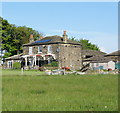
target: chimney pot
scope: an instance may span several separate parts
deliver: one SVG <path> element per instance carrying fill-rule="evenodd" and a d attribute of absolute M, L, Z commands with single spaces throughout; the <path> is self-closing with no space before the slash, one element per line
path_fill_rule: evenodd
<path fill-rule="evenodd" d="M 45 37 L 41 36 L 39 38 L 40 40 L 44 38 Z"/>
<path fill-rule="evenodd" d="M 65 31 L 67 30 L 63 31 L 63 40 L 66 44 L 67 42 L 67 36 L 66 32 L 68 31 Z"/>
<path fill-rule="evenodd" d="M 34 39 L 33 34 L 30 34 L 29 43 L 35 42 L 34 41 Z"/>
<path fill-rule="evenodd" d="M 30 34 L 30 38 L 33 38 L 33 34 Z"/>
<path fill-rule="evenodd" d="M 64 32 L 64 35 L 66 35 L 67 30 L 66 32 L 66 30 L 62 32 Z"/>

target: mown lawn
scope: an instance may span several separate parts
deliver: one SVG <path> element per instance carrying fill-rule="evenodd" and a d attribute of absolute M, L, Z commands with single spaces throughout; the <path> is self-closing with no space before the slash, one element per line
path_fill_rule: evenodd
<path fill-rule="evenodd" d="M 30 75 L 17 75 L 17 73 L 12 75 L 7 74 L 9 75 L 4 75 L 4 71 L 3 70 L 2 83 L 2 110 L 5 111 L 117 111 L 118 107 L 118 75 L 55 75 L 31 76 L 34 71 L 32 71 Z"/>

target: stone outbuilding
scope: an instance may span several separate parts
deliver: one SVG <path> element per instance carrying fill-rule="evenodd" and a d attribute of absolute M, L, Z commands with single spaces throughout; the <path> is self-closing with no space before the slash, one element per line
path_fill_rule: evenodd
<path fill-rule="evenodd" d="M 105 56 L 112 59 L 115 63 L 116 62 L 120 61 L 120 50 L 118 50 L 116 51 L 105 55 Z"/>
<path fill-rule="evenodd" d="M 4 65 L 7 65 L 4 67 L 7 67 L 9 69 L 13 68 L 13 64 L 16 62 L 17 62 L 21 63 L 22 59 L 22 55 L 24 54 L 17 54 L 19 55 L 14 55 L 5 59 L 6 61 Z"/>
<path fill-rule="evenodd" d="M 115 62 L 115 68 L 120 70 L 120 50 L 117 50 L 117 51 L 104 55 L 108 58 L 109 58 L 113 59 L 111 60 Z"/>
<path fill-rule="evenodd" d="M 90 69 L 95 70 L 102 69 L 109 70 L 107 69 L 115 70 L 115 62 L 110 59 L 112 58 L 108 58 L 103 55 L 98 55 L 94 56 L 90 58 L 84 60 L 84 62 L 89 62 L 89 65 Z"/>

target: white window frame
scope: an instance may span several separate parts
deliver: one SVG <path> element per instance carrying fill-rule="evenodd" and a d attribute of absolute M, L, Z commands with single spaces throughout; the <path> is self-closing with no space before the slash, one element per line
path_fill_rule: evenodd
<path fill-rule="evenodd" d="M 51 53 L 52 55 L 52 46 L 50 45 L 48 45 L 48 53 Z"/>
<path fill-rule="evenodd" d="M 12 68 L 12 61 L 8 61 L 8 68 Z"/>
<path fill-rule="evenodd" d="M 43 46 L 42 48 L 42 46 L 38 46 L 38 53 L 42 53 Z M 41 47 L 41 52 L 40 50 Z"/>
<path fill-rule="evenodd" d="M 32 54 L 32 47 L 29 47 L 29 55 Z"/>

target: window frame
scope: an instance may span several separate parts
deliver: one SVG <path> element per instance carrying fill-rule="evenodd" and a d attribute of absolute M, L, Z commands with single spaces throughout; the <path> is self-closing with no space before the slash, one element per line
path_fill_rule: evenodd
<path fill-rule="evenodd" d="M 33 54 L 33 48 L 31 47 L 29 47 L 29 55 Z M 31 52 L 30 53 L 30 51 L 31 51 Z"/>
<path fill-rule="evenodd" d="M 48 45 L 48 53 L 52 54 L 52 46 L 50 45 Z"/>
<path fill-rule="evenodd" d="M 38 46 L 38 53 L 42 53 L 43 51 L 43 47 L 42 46 Z M 41 47 L 41 52 L 40 50 Z"/>

